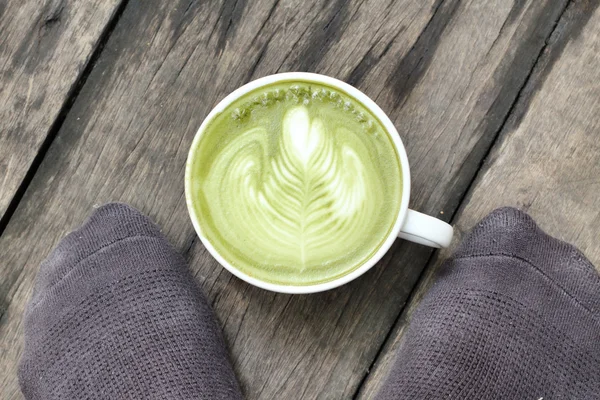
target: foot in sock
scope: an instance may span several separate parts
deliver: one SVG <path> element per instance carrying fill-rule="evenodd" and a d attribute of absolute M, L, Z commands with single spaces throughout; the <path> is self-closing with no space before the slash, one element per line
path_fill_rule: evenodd
<path fill-rule="evenodd" d="M 378 395 L 378 400 L 425 399 L 533 399 L 600 399 L 600 277 L 593 267 L 577 249 L 542 232 L 528 215 L 515 209 L 505 208 L 493 212 L 478 225 L 452 258 L 447 261 L 416 311 L 400 346 L 392 368 Z"/>
<path fill-rule="evenodd" d="M 81 228 L 66 236 L 41 266 L 32 298 L 25 313 L 25 346 L 19 370 L 21 389 L 28 399 L 242 399 L 213 311 L 191 276 L 183 259 L 169 244 L 154 224 L 133 208 L 122 204 L 108 204 L 98 209 Z"/>

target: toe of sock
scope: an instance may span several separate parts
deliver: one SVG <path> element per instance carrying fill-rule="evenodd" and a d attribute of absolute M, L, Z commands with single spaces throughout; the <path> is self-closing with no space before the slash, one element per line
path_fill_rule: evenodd
<path fill-rule="evenodd" d="M 34 289 L 33 302 L 35 302 L 40 293 L 55 285 L 69 273 L 78 263 L 102 249 L 126 238 L 137 237 L 162 238 L 159 228 L 139 211 L 129 205 L 121 203 L 108 203 L 96 209 L 81 227 L 73 231 L 63 238 L 41 265 L 36 280 L 36 284 Z"/>
<path fill-rule="evenodd" d="M 558 285 L 566 290 L 589 309 L 600 312 L 600 276 L 594 267 L 576 247 L 546 234 L 526 212 L 510 207 L 505 207 L 493 211 L 478 224 L 466 238 L 453 257 L 458 258 L 481 256 L 505 256 L 526 261 Z"/>

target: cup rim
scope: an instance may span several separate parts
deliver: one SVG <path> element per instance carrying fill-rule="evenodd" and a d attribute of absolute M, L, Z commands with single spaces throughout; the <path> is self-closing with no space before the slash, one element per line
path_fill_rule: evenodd
<path fill-rule="evenodd" d="M 329 290 L 345 284 L 361 276 L 375 265 L 390 248 L 398 236 L 407 214 L 410 194 L 410 173 L 408 159 L 405 148 L 395 126 L 384 111 L 371 99 L 358 89 L 340 80 L 324 75 L 305 72 L 285 72 L 266 76 L 252 81 L 236 89 L 220 101 L 208 114 L 197 131 L 190 147 L 186 163 L 185 178 L 185 193 L 187 209 L 196 232 L 201 241 L 211 255 L 222 266 L 234 275 L 248 283 L 269 291 L 291 294 L 303 294 L 314 293 Z M 399 211 L 392 229 L 377 251 L 364 263 L 350 272 L 334 280 L 312 285 L 284 285 L 267 282 L 253 277 L 236 268 L 223 258 L 210 242 L 203 234 L 198 217 L 192 204 L 191 187 L 191 167 L 195 152 L 204 131 L 209 122 L 237 99 L 247 93 L 264 86 L 275 83 L 290 80 L 298 80 L 319 83 L 331 86 L 341 90 L 361 103 L 377 117 L 389 134 L 396 149 L 401 166 L 402 178 L 402 191 Z"/>

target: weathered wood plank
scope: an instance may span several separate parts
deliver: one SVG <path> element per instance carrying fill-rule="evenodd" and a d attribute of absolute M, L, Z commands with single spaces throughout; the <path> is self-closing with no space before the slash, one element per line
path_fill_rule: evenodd
<path fill-rule="evenodd" d="M 600 54 L 597 47 L 600 42 L 600 2 L 577 2 L 571 4 L 559 22 L 520 99 L 502 131 L 498 142 L 461 207 L 456 219 L 457 236 L 454 245 L 482 218 L 496 208 L 509 205 L 528 211 L 549 234 L 574 244 L 583 251 L 600 271 L 600 249 L 597 244 L 600 233 L 600 147 L 598 140 L 600 129 Z M 371 399 L 387 374 L 414 310 L 422 297 L 434 280 L 443 260 L 452 252 L 448 249 L 437 256 L 424 275 L 409 305 L 396 325 L 377 362 L 376 367 L 366 381 L 359 398 Z"/>
<path fill-rule="evenodd" d="M 300 69 L 324 73 L 350 81 L 376 100 L 398 125 L 413 166 L 413 207 L 427 212 L 452 214 L 516 97 L 565 2 L 532 0 L 467 2 L 358 0 L 354 1 L 229 1 L 211 3 L 188 0 L 173 2 L 131 0 L 103 52 L 0 241 L 0 253 L 7 256 L 2 268 L 5 311 L 0 328 L 6 346 L 0 358 L 8 373 L 0 388 L 7 398 L 17 392 L 14 372 L 21 346 L 20 317 L 40 261 L 64 233 L 81 222 L 93 204 L 114 200 L 128 201 L 154 218 L 174 244 L 185 254 L 221 320 L 247 398 L 348 398 L 355 392 L 432 252 L 427 248 L 399 241 L 372 272 L 343 288 L 312 296 L 278 295 L 250 287 L 219 267 L 198 242 L 187 216 L 183 196 L 183 173 L 187 150 L 197 127 L 215 102 L 247 80 L 274 72 Z"/>
<path fill-rule="evenodd" d="M 66 0 L 9 0 L 0 4 L 0 199 L 0 231 L 5 223 L 5 214 L 45 140 L 51 133 L 51 128 L 57 119 L 97 46 L 102 34 L 117 11 L 123 0 L 88 0 L 84 1 Z"/>

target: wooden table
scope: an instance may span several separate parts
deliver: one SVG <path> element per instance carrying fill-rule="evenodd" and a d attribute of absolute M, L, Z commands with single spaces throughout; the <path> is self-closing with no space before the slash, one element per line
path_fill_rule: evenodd
<path fill-rule="evenodd" d="M 340 78 L 358 87 L 377 102 L 394 121 L 407 148 L 413 180 L 412 207 L 454 223 L 458 240 L 475 222 L 497 206 L 512 205 L 527 210 L 547 232 L 577 245 L 596 265 L 600 265 L 600 6 L 599 0 L 335 0 L 219 0 L 4 0 L 0 5 L 0 368 L 0 399 L 21 398 L 15 371 L 22 345 L 22 316 L 39 264 L 62 236 L 82 222 L 97 203 L 127 201 L 153 218 L 183 254 L 218 314 L 242 387 L 248 399 L 370 399 L 387 372 L 411 312 L 448 252 L 434 252 L 424 246 L 398 241 L 379 264 L 363 277 L 341 288 L 316 295 L 292 296 L 267 292 L 245 284 L 220 267 L 199 242 L 185 211 L 183 176 L 188 147 L 201 121 L 216 102 L 244 82 L 269 74 L 286 71 L 313 71 Z"/>

